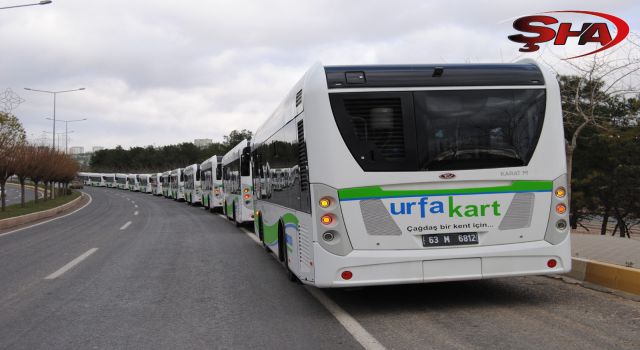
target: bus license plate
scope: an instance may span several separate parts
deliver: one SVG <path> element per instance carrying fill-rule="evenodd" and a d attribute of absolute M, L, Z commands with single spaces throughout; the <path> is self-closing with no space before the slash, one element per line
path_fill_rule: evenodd
<path fill-rule="evenodd" d="M 442 246 L 470 245 L 475 245 L 479 243 L 478 240 L 478 234 L 474 232 L 467 233 L 457 233 L 435 234 L 422 235 L 423 247 Z"/>

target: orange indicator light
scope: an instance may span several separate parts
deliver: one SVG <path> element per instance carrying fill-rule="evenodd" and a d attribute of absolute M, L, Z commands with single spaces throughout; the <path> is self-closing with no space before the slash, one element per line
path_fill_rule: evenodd
<path fill-rule="evenodd" d="M 556 197 L 560 198 L 564 198 L 566 195 L 566 189 L 563 187 L 558 187 L 555 191 L 555 193 Z"/>
<path fill-rule="evenodd" d="M 325 197 L 325 198 L 320 199 L 319 203 L 320 207 L 324 208 L 328 208 L 331 204 L 331 200 L 330 199 Z"/>

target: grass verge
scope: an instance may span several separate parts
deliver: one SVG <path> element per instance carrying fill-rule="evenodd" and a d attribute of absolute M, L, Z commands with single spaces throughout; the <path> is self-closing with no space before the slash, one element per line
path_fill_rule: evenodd
<path fill-rule="evenodd" d="M 54 199 L 45 201 L 43 199 L 39 199 L 37 203 L 30 201 L 26 203 L 24 209 L 19 203 L 13 205 L 7 206 L 4 212 L 0 211 L 0 220 L 23 215 L 37 212 L 54 208 L 67 203 L 79 197 L 82 194 L 78 191 L 73 191 L 71 195 L 60 196 Z"/>

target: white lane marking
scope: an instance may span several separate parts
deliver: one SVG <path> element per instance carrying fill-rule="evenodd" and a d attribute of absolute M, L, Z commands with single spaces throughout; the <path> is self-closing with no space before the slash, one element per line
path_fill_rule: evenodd
<path fill-rule="evenodd" d="M 89 250 L 65 265 L 58 270 L 44 278 L 49 280 L 54 279 L 60 276 L 78 264 L 99 249 L 97 248 L 91 248 Z"/>
<path fill-rule="evenodd" d="M 226 219 L 227 217 L 225 215 L 221 214 L 217 214 L 219 217 L 224 218 Z"/>
<path fill-rule="evenodd" d="M 140 212 L 136 211 L 134 212 L 134 216 L 137 216 L 139 213 Z"/>
<path fill-rule="evenodd" d="M 88 205 L 92 203 L 92 196 L 85 192 L 81 192 L 89 197 L 89 201 L 83 206 L 70 213 L 41 222 L 21 228 L 11 231 L 0 234 L 0 238 L 1 237 L 15 233 L 23 230 L 41 225 L 53 221 L 72 215 L 88 206 Z"/>
<path fill-rule="evenodd" d="M 132 224 L 132 222 L 130 221 L 126 222 L 120 229 L 120 230 L 124 230 Z"/>
<path fill-rule="evenodd" d="M 129 200 L 130 202 L 130 198 L 126 198 L 128 202 Z"/>
<path fill-rule="evenodd" d="M 242 231 L 248 236 L 255 242 L 258 244 L 261 244 L 260 240 L 258 238 L 254 233 L 249 230 L 243 227 L 241 227 L 240 230 Z"/>
<path fill-rule="evenodd" d="M 136 204 L 136 205 L 133 206 L 136 208 L 140 207 Z"/>
<path fill-rule="evenodd" d="M 357 341 L 367 350 L 385 350 L 387 349 L 354 318 L 332 300 L 323 292 L 317 288 L 304 285 L 305 289 L 321 303 L 336 319 L 354 338 Z M 260 245 L 261 243 L 258 237 L 253 232 L 243 227 L 239 228 L 256 243 Z"/>
<path fill-rule="evenodd" d="M 132 204 L 135 204 L 135 201 L 131 201 Z"/>
<path fill-rule="evenodd" d="M 385 350 L 386 348 L 372 335 L 354 318 L 332 300 L 323 292 L 317 288 L 305 285 L 304 288 L 322 304 L 337 320 L 354 338 L 357 341 L 367 350 Z"/>

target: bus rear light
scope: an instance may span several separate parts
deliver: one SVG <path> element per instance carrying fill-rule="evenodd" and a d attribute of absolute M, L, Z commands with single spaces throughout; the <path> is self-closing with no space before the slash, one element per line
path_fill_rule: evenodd
<path fill-rule="evenodd" d="M 567 208 L 565 204 L 561 203 L 560 203 L 556 205 L 555 209 L 558 214 L 564 214 L 566 212 Z"/>
<path fill-rule="evenodd" d="M 553 259 L 549 259 L 547 262 L 547 266 L 550 268 L 555 268 L 557 265 L 557 260 Z"/>
<path fill-rule="evenodd" d="M 345 280 L 349 280 L 353 277 L 353 273 L 350 271 L 343 271 L 341 274 L 341 278 Z"/>
<path fill-rule="evenodd" d="M 333 216 L 329 214 L 324 214 L 320 219 L 321 223 L 325 225 L 329 225 L 333 223 L 334 221 L 334 220 Z"/>
<path fill-rule="evenodd" d="M 562 230 L 566 229 L 567 225 L 567 222 L 564 220 L 558 220 L 556 223 L 556 227 L 558 230 Z"/>
<path fill-rule="evenodd" d="M 243 189 L 243 193 L 247 194 L 249 192 L 249 188 L 244 187 L 246 188 Z"/>
<path fill-rule="evenodd" d="M 559 198 L 564 198 L 566 195 L 566 189 L 563 187 L 559 187 L 555 189 L 555 196 Z"/>
<path fill-rule="evenodd" d="M 245 193 L 243 197 L 245 200 L 249 200 L 251 197 L 251 195 L 247 193 Z"/>
<path fill-rule="evenodd" d="M 324 197 L 320 199 L 319 202 L 320 207 L 325 209 L 331 206 L 332 202 L 331 198 L 327 197 Z"/>
<path fill-rule="evenodd" d="M 335 237 L 334 233 L 330 231 L 328 231 L 324 233 L 322 237 L 323 239 L 324 240 L 328 242 L 333 241 L 333 240 Z"/>

